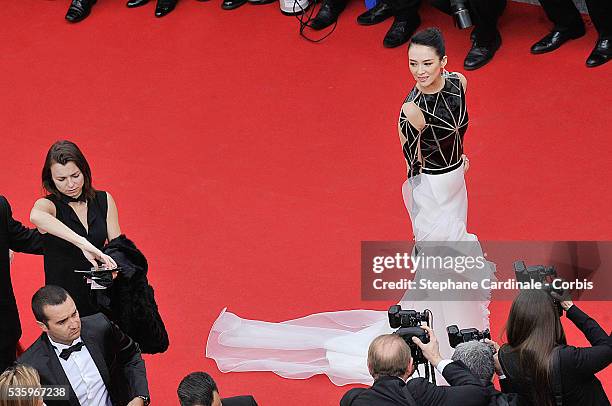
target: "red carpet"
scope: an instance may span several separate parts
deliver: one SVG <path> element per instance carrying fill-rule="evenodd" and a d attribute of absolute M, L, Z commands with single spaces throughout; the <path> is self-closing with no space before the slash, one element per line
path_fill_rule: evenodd
<path fill-rule="evenodd" d="M 151 279 L 170 334 L 171 348 L 166 354 L 146 357 L 153 402 L 157 405 L 176 404 L 176 385 L 191 370 L 209 370 L 226 396 L 252 392 L 261 405 L 284 405 L 289 398 L 302 404 L 335 405 L 347 388 L 335 388 L 324 375 L 303 381 L 289 381 L 268 373 L 221 374 L 204 355 L 204 343 L 212 322 L 224 306 L 245 317 L 278 321 L 321 311 L 357 308 L 386 308 L 390 303 L 361 303 L 359 291 L 359 249 L 361 240 L 400 240 L 412 237 L 400 190 L 405 170 L 395 124 L 402 100 L 412 85 L 404 49 L 386 50 L 380 43 L 390 23 L 361 28 L 353 21 L 363 8 L 361 1 L 351 2 L 334 34 L 321 44 L 311 44 L 298 37 L 296 20 L 281 15 L 277 5 L 244 7 L 227 13 L 216 2 L 181 0 L 173 13 L 159 20 L 153 17 L 154 4 L 128 11 L 123 0 L 100 0 L 87 20 L 74 26 L 63 21 L 68 1 L 23 0 L 3 3 L 1 45 L 2 176 L 0 191 L 11 201 L 16 216 L 25 220 L 34 201 L 40 194 L 40 172 L 46 150 L 55 139 L 70 138 L 79 144 L 91 163 L 96 187 L 111 191 L 118 205 L 122 230 L 138 243 L 149 259 Z M 466 150 L 472 162 L 468 178 L 470 201 L 469 228 L 483 240 L 611 240 L 612 220 L 609 210 L 612 193 L 604 178 L 611 169 L 612 143 L 609 139 L 612 64 L 591 70 L 583 64 L 595 41 L 595 31 L 549 55 L 530 56 L 529 46 L 550 27 L 540 8 L 512 3 L 500 23 L 504 43 L 491 65 L 468 74 L 470 119 Z M 24 329 L 23 344 L 28 345 L 39 334 L 29 310 L 29 297 L 43 282 L 42 259 L 18 255 L 12 272 Z M 462 70 L 462 61 L 469 47 L 469 34 L 453 28 L 450 18 L 424 6 L 422 26 L 439 25 L 446 33 L 450 70 Z M 612 327 L 609 302 L 582 304 L 608 330 Z M 498 335 L 507 311 L 507 302 L 492 305 L 493 332 Z M 586 344 L 573 327 L 567 327 L 571 343 Z M 612 369 L 599 375 L 612 395 Z"/>

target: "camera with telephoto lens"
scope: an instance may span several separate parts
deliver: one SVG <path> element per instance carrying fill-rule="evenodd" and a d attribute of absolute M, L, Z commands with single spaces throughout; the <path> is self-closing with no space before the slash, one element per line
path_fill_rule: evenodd
<path fill-rule="evenodd" d="M 517 261 L 513 263 L 516 279 L 519 282 L 528 283 L 532 281 L 538 282 L 542 284 L 542 289 L 549 294 L 555 292 L 559 295 L 563 295 L 564 293 L 563 289 L 555 289 L 552 284 L 557 277 L 557 273 L 554 266 L 536 265 L 527 267 L 523 261 Z M 560 317 L 563 313 L 563 309 L 559 301 L 553 297 L 554 305 Z"/>
<path fill-rule="evenodd" d="M 457 325 L 452 325 L 447 327 L 447 332 L 450 346 L 455 349 L 457 345 L 471 341 L 478 341 L 486 339 L 491 339 L 490 330 L 486 329 L 481 332 L 475 328 L 462 329 L 460 330 Z"/>
<path fill-rule="evenodd" d="M 420 327 L 422 322 L 429 324 L 429 315 L 427 311 L 421 313 L 414 310 L 403 310 L 400 305 L 394 305 L 389 308 L 388 315 L 390 327 L 398 330 L 394 332 L 404 339 L 410 348 L 413 361 L 415 365 L 428 363 L 421 350 L 412 340 L 413 337 L 417 337 L 425 344 L 429 342 L 429 336 L 426 330 Z"/>
<path fill-rule="evenodd" d="M 470 14 L 467 5 L 467 0 L 450 0 L 450 6 L 452 14 L 454 15 L 457 26 L 461 29 L 465 29 L 473 26 Z"/>

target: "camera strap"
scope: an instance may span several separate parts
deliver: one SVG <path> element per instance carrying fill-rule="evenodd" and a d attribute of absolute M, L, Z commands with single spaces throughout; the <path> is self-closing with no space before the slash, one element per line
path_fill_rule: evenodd
<path fill-rule="evenodd" d="M 560 352 L 560 347 L 555 347 L 552 352 L 551 384 L 552 388 L 552 392 L 554 400 L 555 406 L 563 406 L 563 395 L 561 377 Z"/>

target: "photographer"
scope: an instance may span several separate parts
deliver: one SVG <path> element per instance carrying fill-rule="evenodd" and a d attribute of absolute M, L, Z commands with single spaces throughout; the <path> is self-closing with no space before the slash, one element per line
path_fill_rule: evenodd
<path fill-rule="evenodd" d="M 489 340 L 485 340 L 485 342 L 479 341 L 470 341 L 458 344 L 452 357 L 452 361 L 461 361 L 467 366 L 474 376 L 480 379 L 487 388 L 490 395 L 489 406 L 514 405 L 517 403 L 516 394 L 508 394 L 502 393 L 496 390 L 493 384 L 494 371 L 501 375 L 501 371 L 496 368 L 496 364 L 494 356 L 498 349 L 497 344 Z"/>
<path fill-rule="evenodd" d="M 515 392 L 519 394 L 519 402 L 520 406 L 543 405 L 610 405 L 600 381 L 593 375 L 605 368 L 612 362 L 612 344 L 610 336 L 591 318 L 574 305 L 567 293 L 560 295 L 556 292 L 548 293 L 543 290 L 522 290 L 514 300 L 506 326 L 508 343 L 500 348 L 497 357 L 505 379 L 499 379 L 503 392 Z M 567 316 L 583 333 L 592 346 L 583 349 L 567 345 L 564 331 L 553 298 L 559 301 Z"/>
<path fill-rule="evenodd" d="M 425 358 L 441 373 L 451 386 L 447 387 L 437 386 L 423 378 L 413 378 L 405 382 L 413 374 L 415 369 L 409 346 L 402 337 L 396 334 L 389 334 L 380 336 L 373 340 L 369 347 L 368 354 L 368 368 L 375 381 L 371 388 L 356 388 L 347 392 L 340 401 L 340 406 L 383 406 L 387 405 L 434 406 L 454 405 L 471 406 L 488 406 L 489 395 L 487 390 L 462 362 L 458 361 L 444 360 L 440 357 L 438 342 L 432 329 L 427 326 L 421 326 L 428 334 L 430 338 L 429 343 L 425 344 L 415 337 L 411 340 L 421 349 Z"/>

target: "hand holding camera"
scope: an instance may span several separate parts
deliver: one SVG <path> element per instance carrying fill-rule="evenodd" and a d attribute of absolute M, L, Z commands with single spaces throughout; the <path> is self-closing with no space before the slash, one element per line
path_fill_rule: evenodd
<path fill-rule="evenodd" d="M 487 339 L 484 340 L 485 343 L 491 346 L 491 347 L 494 351 L 494 355 L 495 371 L 498 376 L 500 376 L 504 375 L 503 370 L 499 361 L 498 353 L 499 353 L 500 346 L 498 343 L 487 338 Z"/>
<path fill-rule="evenodd" d="M 551 291 L 550 294 L 553 298 L 554 299 L 559 302 L 562 308 L 566 311 L 573 305 L 573 301 L 572 301 L 570 293 L 568 289 L 563 289 L 560 293 L 555 290 Z"/>
<path fill-rule="evenodd" d="M 436 368 L 442 358 L 439 351 L 439 344 L 434 332 L 430 327 L 426 325 L 419 326 L 426 331 L 429 337 L 429 342 L 424 343 L 417 337 L 412 337 L 412 341 L 420 348 L 424 357 Z"/>

